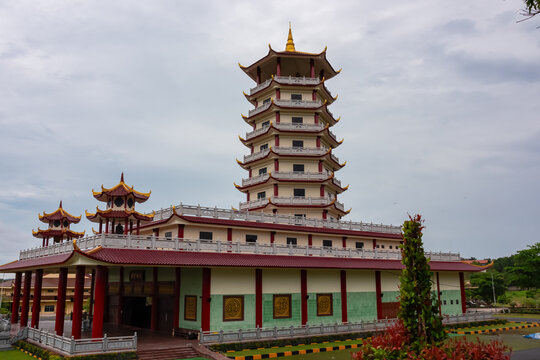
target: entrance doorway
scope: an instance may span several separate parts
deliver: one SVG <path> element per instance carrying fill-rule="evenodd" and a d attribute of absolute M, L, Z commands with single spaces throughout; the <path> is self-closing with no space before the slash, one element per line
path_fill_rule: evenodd
<path fill-rule="evenodd" d="M 123 320 L 122 318 L 124 324 L 142 328 L 150 328 L 151 324 L 151 306 L 146 297 L 138 296 L 127 296 L 123 298 Z"/>

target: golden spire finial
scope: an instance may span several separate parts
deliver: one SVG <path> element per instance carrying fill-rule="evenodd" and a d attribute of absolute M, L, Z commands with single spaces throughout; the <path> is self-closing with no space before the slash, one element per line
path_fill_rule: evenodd
<path fill-rule="evenodd" d="M 296 52 L 295 47 L 292 35 L 291 24 L 289 21 L 289 30 L 288 37 L 285 50 L 288 52 Z"/>

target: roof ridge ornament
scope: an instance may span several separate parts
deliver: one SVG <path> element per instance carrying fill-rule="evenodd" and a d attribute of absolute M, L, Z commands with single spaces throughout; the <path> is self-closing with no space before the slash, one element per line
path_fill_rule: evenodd
<path fill-rule="evenodd" d="M 290 52 L 296 52 L 292 34 L 291 24 L 289 21 L 289 29 L 287 42 L 285 51 Z"/>

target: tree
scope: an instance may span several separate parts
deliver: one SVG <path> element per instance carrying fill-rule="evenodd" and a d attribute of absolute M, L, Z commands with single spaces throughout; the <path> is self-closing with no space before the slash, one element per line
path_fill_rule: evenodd
<path fill-rule="evenodd" d="M 470 279 L 472 288 L 470 292 L 473 297 L 479 298 L 489 303 L 493 303 L 493 287 L 495 290 L 495 296 L 497 297 L 504 294 L 506 290 L 506 287 L 504 277 L 501 273 L 494 271 L 487 272 L 472 274 Z M 493 286 L 492 286 L 492 274 L 493 276 Z"/>
<path fill-rule="evenodd" d="M 411 337 L 411 342 L 421 347 L 426 343 L 437 343 L 445 339 L 446 335 L 442 326 L 442 321 L 438 309 L 439 303 L 436 296 L 432 291 L 432 274 L 428 263 L 429 259 L 425 257 L 422 241 L 423 220 L 419 214 L 413 217 L 409 216 L 409 220 L 404 222 L 402 230 L 403 231 L 402 262 L 405 267 L 400 278 L 400 309 L 398 315 Z"/>
<path fill-rule="evenodd" d="M 527 18 L 520 20 L 520 22 L 526 20 L 530 19 L 536 15 L 540 14 L 540 0 L 524 0 L 525 6 L 525 10 L 524 8 L 521 14 Z"/>
<path fill-rule="evenodd" d="M 540 242 L 533 245 L 528 245 L 529 249 L 520 250 L 514 256 L 514 266 L 509 267 L 508 271 L 515 275 L 515 283 L 522 288 L 532 289 L 536 289 L 540 288 Z"/>

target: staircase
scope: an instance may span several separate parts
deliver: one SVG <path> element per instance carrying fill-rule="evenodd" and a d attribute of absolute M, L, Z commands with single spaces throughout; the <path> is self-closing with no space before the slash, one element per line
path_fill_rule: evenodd
<path fill-rule="evenodd" d="M 137 355 L 139 360 L 166 360 L 187 359 L 191 358 L 200 357 L 200 355 L 196 352 L 192 346 L 183 346 L 181 347 L 174 347 L 162 349 L 153 349 L 143 350 L 137 351 Z"/>

